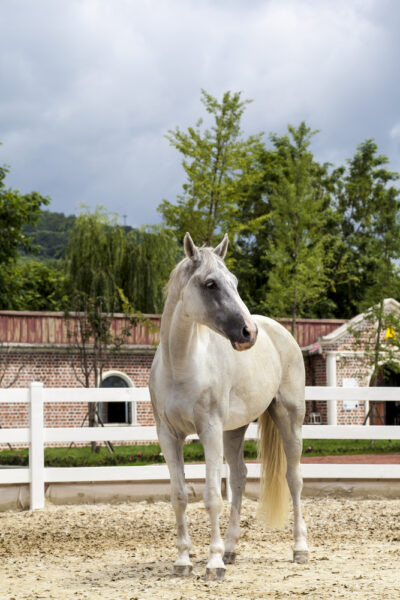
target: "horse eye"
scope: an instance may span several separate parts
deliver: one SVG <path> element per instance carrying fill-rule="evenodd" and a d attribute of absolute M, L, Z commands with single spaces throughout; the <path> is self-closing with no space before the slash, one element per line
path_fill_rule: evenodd
<path fill-rule="evenodd" d="M 213 289 L 217 288 L 217 285 L 215 281 L 213 280 L 208 280 L 205 282 L 205 286 L 209 289 Z"/>

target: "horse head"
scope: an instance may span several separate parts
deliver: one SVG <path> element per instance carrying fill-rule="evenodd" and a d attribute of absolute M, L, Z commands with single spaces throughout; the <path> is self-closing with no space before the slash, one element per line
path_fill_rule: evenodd
<path fill-rule="evenodd" d="M 181 299 L 183 303 L 185 315 L 197 322 L 207 326 L 218 333 L 229 339 L 234 349 L 240 351 L 251 348 L 256 342 L 258 331 L 257 326 L 252 318 L 248 309 L 242 300 L 237 290 L 237 279 L 227 268 L 224 262 L 229 240 L 227 234 L 216 248 L 197 248 L 188 232 L 184 239 L 185 254 L 188 260 L 184 261 L 188 275 L 186 284 L 182 289 Z"/>

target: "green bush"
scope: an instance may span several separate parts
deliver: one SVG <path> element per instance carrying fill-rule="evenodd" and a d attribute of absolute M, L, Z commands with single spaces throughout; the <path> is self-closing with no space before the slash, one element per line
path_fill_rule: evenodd
<path fill-rule="evenodd" d="M 22 449 L 20 450 L 5 450 L 0 452 L 0 465 L 23 466 L 28 466 L 29 462 L 29 456 L 28 449 Z"/>

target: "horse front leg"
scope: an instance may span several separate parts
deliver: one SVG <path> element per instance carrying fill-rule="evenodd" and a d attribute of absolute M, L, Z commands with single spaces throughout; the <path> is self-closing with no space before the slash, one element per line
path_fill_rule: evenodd
<path fill-rule="evenodd" d="M 158 429 L 159 442 L 169 469 L 171 488 L 171 502 L 176 516 L 178 556 L 174 564 L 174 574 L 179 575 L 189 575 L 192 571 L 192 565 L 189 554 L 191 543 L 188 531 L 186 519 L 186 510 L 188 498 L 185 482 L 184 473 L 183 443 L 185 439 L 176 437 L 164 426 L 160 425 Z"/>
<path fill-rule="evenodd" d="M 225 545 L 224 564 L 233 564 L 236 557 L 235 547 L 240 535 L 240 515 L 243 493 L 245 485 L 247 472 L 243 454 L 244 437 L 247 427 L 247 425 L 238 429 L 224 432 L 223 436 L 224 444 L 224 452 L 225 458 L 229 466 L 230 474 L 229 482 L 232 492 L 232 496 L 231 509 L 229 521 L 225 536 Z"/>
<path fill-rule="evenodd" d="M 216 418 L 212 423 L 208 422 L 199 433 L 199 437 L 204 449 L 206 464 L 206 480 L 204 494 L 204 503 L 209 516 L 211 528 L 211 540 L 210 545 L 209 558 L 206 569 L 206 578 L 211 580 L 216 579 L 220 580 L 224 578 L 226 568 L 223 560 L 224 552 L 224 543 L 221 536 L 219 518 L 223 507 L 223 503 L 221 491 L 221 476 L 223 456 L 223 432 L 221 423 Z"/>

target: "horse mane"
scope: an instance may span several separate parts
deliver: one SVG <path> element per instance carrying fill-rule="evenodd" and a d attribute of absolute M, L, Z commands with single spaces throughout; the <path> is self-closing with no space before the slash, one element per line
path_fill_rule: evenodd
<path fill-rule="evenodd" d="M 167 300 L 174 290 L 181 290 L 188 282 L 194 272 L 201 268 L 204 269 L 210 268 L 215 260 L 220 260 L 214 252 L 212 247 L 203 247 L 198 248 L 200 255 L 200 260 L 195 262 L 188 258 L 187 257 L 180 261 L 171 272 L 169 279 L 164 289 Z"/>
<path fill-rule="evenodd" d="M 165 297 L 164 309 L 162 314 L 161 323 L 161 339 L 167 339 L 172 316 L 181 294 L 182 289 L 186 286 L 194 272 L 200 269 L 210 269 L 215 262 L 223 264 L 223 262 L 213 251 L 213 247 L 202 247 L 198 249 L 200 257 L 199 261 L 194 261 L 187 257 L 180 261 L 171 272 L 169 279 L 164 289 Z"/>

